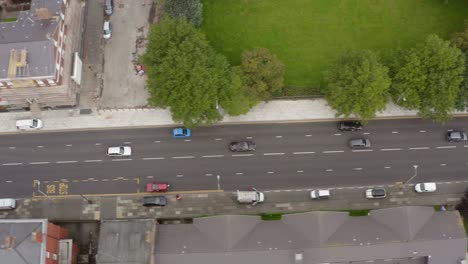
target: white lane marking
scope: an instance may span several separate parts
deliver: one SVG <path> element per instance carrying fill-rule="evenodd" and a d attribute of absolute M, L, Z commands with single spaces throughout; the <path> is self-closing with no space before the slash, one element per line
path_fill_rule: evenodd
<path fill-rule="evenodd" d="M 9 147 L 9 149 L 16 149 L 16 147 Z"/>
<path fill-rule="evenodd" d="M 417 147 L 413 148 L 409 148 L 409 150 L 426 150 L 431 148 L 428 147 Z"/>
<path fill-rule="evenodd" d="M 332 172 L 334 170 L 332 169 L 326 169 L 327 172 Z"/>
<path fill-rule="evenodd" d="M 298 155 L 309 154 L 313 154 L 316 152 L 293 152 L 294 155 Z"/>
<path fill-rule="evenodd" d="M 400 132 L 397 131 L 392 131 L 392 134 L 396 134 Z"/>
<path fill-rule="evenodd" d="M 124 142 L 124 144 L 131 144 L 133 142 Z"/>
<path fill-rule="evenodd" d="M 312 135 L 310 134 L 306 134 L 305 137 L 312 137 Z"/>
<path fill-rule="evenodd" d="M 334 134 L 334 136 L 341 136 L 343 134 L 339 133 L 335 133 L 337 134 Z"/>
<path fill-rule="evenodd" d="M 176 177 L 184 177 L 184 175 L 176 175 Z"/>
<path fill-rule="evenodd" d="M 453 131 L 453 129 L 448 129 L 447 132 L 449 132 Z"/>
<path fill-rule="evenodd" d="M 204 156 L 201 157 L 205 158 L 211 158 L 224 157 L 224 155 L 208 155 Z"/>
<path fill-rule="evenodd" d="M 381 149 L 381 151 L 394 151 L 403 150 L 400 148 L 395 148 L 391 149 Z"/>
<path fill-rule="evenodd" d="M 95 143 L 96 146 L 103 145 L 100 143 Z"/>
<path fill-rule="evenodd" d="M 283 155 L 286 153 L 264 153 L 263 155 L 267 156 L 272 155 Z"/>
<path fill-rule="evenodd" d="M 191 142 L 191 140 L 190 139 L 186 139 L 183 141 L 187 142 Z"/>
<path fill-rule="evenodd" d="M 8 166 L 21 165 L 24 163 L 5 163 L 1 165 Z"/>
<path fill-rule="evenodd" d="M 154 176 L 146 176 L 146 178 L 154 178 Z"/>
<path fill-rule="evenodd" d="M 301 170 L 297 170 L 298 173 L 303 173 L 305 171 Z"/>
<path fill-rule="evenodd" d="M 440 146 L 435 148 L 440 149 L 445 149 L 452 148 L 456 148 L 456 146 Z"/>
<path fill-rule="evenodd" d="M 14 181 L 8 180 L 7 179 L 6 183 L 12 183 Z"/>
<path fill-rule="evenodd" d="M 134 159 L 132 159 L 114 159 L 111 161 L 130 161 Z"/>
<path fill-rule="evenodd" d="M 161 160 L 166 158 L 164 157 L 148 157 L 144 158 L 141 159 L 145 160 Z"/>
<path fill-rule="evenodd" d="M 371 152 L 374 150 L 370 149 L 366 149 L 362 150 L 352 150 L 352 152 Z"/>
<path fill-rule="evenodd" d="M 65 146 L 70 147 L 73 146 L 71 145 L 73 144 L 69 144 Z"/>
<path fill-rule="evenodd" d="M 387 169 L 390 169 L 392 167 L 389 166 L 387 166 L 383 168 Z"/>
<path fill-rule="evenodd" d="M 102 160 L 86 160 L 83 162 L 102 162 Z"/>
<path fill-rule="evenodd" d="M 76 163 L 79 161 L 57 161 L 56 163 L 62 164 L 69 163 Z"/>
<path fill-rule="evenodd" d="M 153 143 L 160 143 L 162 141 L 153 141 Z"/>
<path fill-rule="evenodd" d="M 247 137 L 245 138 L 247 139 L 252 139 L 254 137 L 249 136 Z"/>
<path fill-rule="evenodd" d="M 238 172 L 234 174 L 238 175 L 243 175 L 245 173 L 240 172 Z"/>
<path fill-rule="evenodd" d="M 270 171 L 266 172 L 269 174 L 274 174 L 274 172 Z"/>
<path fill-rule="evenodd" d="M 179 156 L 177 157 L 172 157 L 170 158 L 177 159 L 187 159 L 196 158 L 193 156 Z"/>
<path fill-rule="evenodd" d="M 205 174 L 205 176 L 213 176 L 213 174 Z"/>
<path fill-rule="evenodd" d="M 425 133 L 427 132 L 425 130 L 421 130 L 418 132 Z"/>
<path fill-rule="evenodd" d="M 366 135 L 370 134 L 370 132 L 365 132 L 362 134 Z"/>
<path fill-rule="evenodd" d="M 248 156 L 252 156 L 255 154 L 234 154 L 230 156 L 235 157 L 241 157 Z"/>
<path fill-rule="evenodd" d="M 37 148 L 43 148 L 45 146 L 37 146 Z"/>
<path fill-rule="evenodd" d="M 222 138 L 215 138 L 216 141 L 218 141 L 222 140 Z"/>
<path fill-rule="evenodd" d="M 440 164 L 440 166 L 446 166 L 448 164 Z"/>
<path fill-rule="evenodd" d="M 342 150 L 339 150 L 335 151 L 322 151 L 322 153 L 341 153 L 345 151 Z"/>
<path fill-rule="evenodd" d="M 464 145 L 464 147 L 468 147 L 468 145 Z"/>
<path fill-rule="evenodd" d="M 353 168 L 353 170 L 362 170 L 364 168 Z"/>
<path fill-rule="evenodd" d="M 51 162 L 31 162 L 28 164 L 35 165 L 48 164 Z"/>
<path fill-rule="evenodd" d="M 276 136 L 276 138 L 282 138 L 284 136 Z"/>

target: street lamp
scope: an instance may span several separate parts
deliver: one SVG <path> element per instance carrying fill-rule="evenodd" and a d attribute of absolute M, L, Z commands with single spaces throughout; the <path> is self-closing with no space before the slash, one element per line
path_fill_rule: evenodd
<path fill-rule="evenodd" d="M 220 189 L 220 175 L 217 175 L 217 182 L 218 192 Z"/>
<path fill-rule="evenodd" d="M 93 202 L 82 194 L 79 195 L 83 198 L 83 199 L 87 201 L 88 204 L 93 204 Z"/>
<path fill-rule="evenodd" d="M 414 175 L 408 179 L 405 183 L 406 184 L 410 182 L 413 178 L 417 176 L 417 173 L 418 165 L 413 165 L 414 171 Z"/>

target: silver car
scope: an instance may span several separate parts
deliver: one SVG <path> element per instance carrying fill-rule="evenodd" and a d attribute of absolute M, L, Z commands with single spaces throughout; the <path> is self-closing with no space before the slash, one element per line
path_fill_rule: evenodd
<path fill-rule="evenodd" d="M 357 139 L 352 139 L 349 141 L 349 145 L 351 149 L 366 149 L 371 147 L 371 143 L 369 139 L 363 138 L 355 138 Z"/>
<path fill-rule="evenodd" d="M 112 146 L 114 147 L 109 147 L 107 150 L 107 156 L 118 157 L 132 156 L 132 150 L 130 146 Z"/>

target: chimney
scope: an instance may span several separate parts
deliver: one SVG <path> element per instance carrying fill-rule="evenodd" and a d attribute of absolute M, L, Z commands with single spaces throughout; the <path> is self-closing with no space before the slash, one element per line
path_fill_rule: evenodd
<path fill-rule="evenodd" d="M 3 244 L 2 248 L 9 249 L 10 249 L 14 248 L 15 244 L 15 237 L 11 236 L 6 236 L 4 240 L 4 244 Z"/>
<path fill-rule="evenodd" d="M 46 20 L 52 18 L 51 12 L 46 8 L 37 8 L 36 11 L 37 18 L 40 20 Z"/>

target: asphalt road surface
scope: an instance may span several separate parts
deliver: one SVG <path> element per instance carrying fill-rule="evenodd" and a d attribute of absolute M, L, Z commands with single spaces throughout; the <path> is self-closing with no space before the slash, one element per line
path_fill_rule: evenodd
<path fill-rule="evenodd" d="M 43 133 L 39 132 L 0 136 L 0 197 L 25 197 L 47 195 L 108 194 L 145 192 L 146 183 L 152 181 L 170 182 L 173 191 L 206 190 L 233 190 L 254 187 L 263 190 L 290 189 L 320 187 L 384 185 L 399 182 L 418 182 L 435 181 L 439 182 L 467 180 L 468 166 L 468 143 L 450 143 L 445 140 L 445 135 L 448 130 L 468 129 L 468 118 L 457 118 L 444 125 L 435 124 L 430 121 L 417 119 L 372 121 L 360 132 L 339 132 L 336 122 L 238 125 L 217 126 L 195 129 L 190 139 L 175 139 L 171 137 L 171 128 L 159 128 Z M 228 144 L 232 141 L 246 139 L 255 141 L 258 147 L 254 153 L 233 153 L 228 150 Z M 132 146 L 133 156 L 126 158 L 110 158 L 105 155 L 108 146 L 127 145 Z M 368 137 L 372 143 L 372 149 L 361 151 L 353 151 L 347 146 L 350 138 Z"/>

